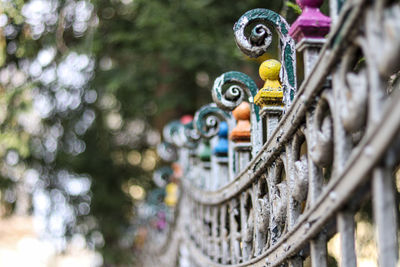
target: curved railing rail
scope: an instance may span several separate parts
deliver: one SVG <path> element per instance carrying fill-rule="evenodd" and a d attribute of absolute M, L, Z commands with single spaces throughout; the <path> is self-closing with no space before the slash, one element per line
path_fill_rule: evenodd
<path fill-rule="evenodd" d="M 265 63 L 270 70 L 260 72 L 267 83 L 256 93 L 252 79 L 241 74 L 246 80 L 233 77 L 227 80 L 235 83 L 224 93 L 220 76 L 213 90 L 213 98 L 225 112 L 212 105 L 202 108 L 195 117 L 195 121 L 168 128 L 172 136 L 165 138 L 177 147 L 179 163 L 184 171 L 180 193 L 182 199 L 176 207 L 180 212 L 174 227 L 170 228 L 168 241 L 175 249 L 152 254 L 152 263 L 169 262 L 171 266 L 221 266 L 302 266 L 307 257 L 313 266 L 328 266 L 327 242 L 335 233 L 340 233 L 340 266 L 356 266 L 357 260 L 355 233 L 355 215 L 366 202 L 371 204 L 375 227 L 379 266 L 396 266 L 398 259 L 397 221 L 398 209 L 396 194 L 399 190 L 394 183 L 399 164 L 400 140 L 400 3 L 384 1 L 349 0 L 342 5 L 331 1 L 332 26 L 329 31 L 330 20 L 319 12 L 320 1 L 298 0 L 304 11 L 290 29 L 282 17 L 273 12 L 259 9 L 246 13 L 235 26 L 235 35 L 241 50 L 258 55 L 269 45 L 270 30 L 265 27 L 272 25 L 279 33 L 283 64 L 279 79 L 274 78 L 281 65 L 274 62 Z M 304 57 L 304 79 L 297 93 L 290 79 L 296 80 L 295 73 L 288 70 L 296 66 L 293 54 L 289 58 L 285 54 L 285 45 L 294 50 L 294 43 L 289 34 L 295 39 L 298 53 Z M 211 119 L 203 125 L 198 118 L 206 118 L 207 110 L 229 124 L 229 136 Z M 240 25 L 248 26 L 251 19 L 258 23 L 248 37 L 244 36 L 245 30 Z M 286 102 L 278 104 L 282 91 Z M 201 135 L 210 141 L 202 141 Z M 231 115 L 238 121 L 234 124 Z"/>

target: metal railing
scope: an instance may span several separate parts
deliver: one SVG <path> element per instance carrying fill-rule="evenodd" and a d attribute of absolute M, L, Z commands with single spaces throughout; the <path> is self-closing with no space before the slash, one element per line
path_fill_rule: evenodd
<path fill-rule="evenodd" d="M 291 27 L 277 13 L 264 9 L 251 10 L 244 14 L 234 26 L 236 44 L 246 54 L 253 57 L 263 54 L 271 43 L 271 29 L 277 32 L 280 46 L 282 67 L 270 61 L 265 74 L 266 85 L 260 90 L 248 75 L 238 72 L 228 72 L 216 79 L 212 92 L 215 103 L 202 107 L 190 122 L 172 122 L 163 129 L 165 142 L 158 153 L 166 159 L 178 162 L 183 172 L 179 189 L 180 195 L 170 227 L 163 242 L 153 242 L 160 239 L 150 238 L 144 263 L 150 266 L 284 266 L 302 266 L 307 258 L 311 266 L 328 266 L 327 242 L 338 232 L 340 237 L 340 267 L 357 266 L 357 255 L 355 245 L 355 215 L 366 202 L 371 204 L 376 237 L 379 266 L 389 267 L 398 265 L 398 203 L 396 196 L 398 189 L 395 184 L 400 152 L 400 90 L 398 81 L 400 66 L 400 2 L 355 0 L 330 1 L 331 21 L 319 12 L 320 1 L 298 1 L 304 12 Z M 304 81 L 296 89 L 296 51 L 304 57 Z"/>

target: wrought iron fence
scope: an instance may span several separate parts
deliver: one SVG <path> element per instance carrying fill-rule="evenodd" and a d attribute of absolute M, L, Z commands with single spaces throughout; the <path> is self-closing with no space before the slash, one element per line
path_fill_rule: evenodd
<path fill-rule="evenodd" d="M 330 1 L 330 19 L 319 12 L 321 0 L 298 0 L 303 13 L 291 27 L 278 13 L 264 9 L 257 9 L 246 12 L 234 26 L 234 36 L 239 49 L 248 56 L 255 57 L 262 55 L 271 43 L 272 31 L 276 32 L 279 39 L 280 59 L 265 61 L 260 67 L 260 76 L 266 83 L 260 90 L 250 77 L 241 72 L 227 72 L 216 79 L 212 91 L 214 103 L 202 107 L 191 120 L 187 118 L 169 123 L 164 130 L 164 142 L 158 152 L 165 160 L 176 162 L 174 174 L 159 172 L 155 176 L 159 186 L 164 186 L 170 177 L 180 178 L 179 199 L 172 198 L 173 211 L 168 229 L 161 233 L 152 233 L 143 262 L 149 266 L 299 266 L 308 265 L 321 267 L 328 266 L 327 242 L 338 232 L 340 237 L 340 267 L 357 266 L 357 255 L 355 245 L 355 214 L 366 205 L 371 204 L 376 237 L 379 266 L 389 267 L 398 265 L 398 208 L 396 178 L 400 152 L 400 90 L 398 81 L 400 66 L 400 3 L 381 0 L 370 1 L 364 0 Z M 296 78 L 296 53 L 302 55 L 304 60 L 304 79 L 298 88 Z"/>

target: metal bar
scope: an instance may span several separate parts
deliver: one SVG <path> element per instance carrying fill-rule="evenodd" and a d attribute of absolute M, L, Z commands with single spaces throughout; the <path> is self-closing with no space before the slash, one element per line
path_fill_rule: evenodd
<path fill-rule="evenodd" d="M 357 265 L 356 261 L 355 242 L 355 229 L 354 214 L 349 211 L 341 211 L 337 216 L 337 220 L 338 232 L 340 233 L 341 255 L 341 259 L 340 266 L 345 267 L 356 267 Z"/>
<path fill-rule="evenodd" d="M 376 167 L 373 171 L 372 185 L 373 199 L 373 207 L 377 233 L 378 254 L 379 260 L 379 266 L 386 267 L 395 267 L 397 263 L 398 259 L 397 223 L 397 215 L 396 217 L 397 210 L 395 198 L 393 190 L 394 189 L 391 171 L 391 169 L 384 167 Z"/>
<path fill-rule="evenodd" d="M 232 199 L 230 202 L 229 213 L 230 236 L 230 246 L 231 260 L 231 264 L 238 264 L 241 258 L 240 243 L 241 242 L 240 233 L 238 230 L 238 224 L 236 220 L 235 216 L 239 215 L 239 209 L 238 204 L 236 199 Z"/>

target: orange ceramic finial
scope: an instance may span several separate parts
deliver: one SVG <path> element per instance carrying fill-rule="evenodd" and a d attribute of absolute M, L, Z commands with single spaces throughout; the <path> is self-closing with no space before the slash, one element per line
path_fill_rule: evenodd
<path fill-rule="evenodd" d="M 237 124 L 236 126 L 232 131 L 229 137 L 232 141 L 237 142 L 250 142 L 250 138 L 251 134 L 250 129 L 251 129 L 250 124 L 250 107 L 249 103 L 245 102 L 242 102 L 239 106 L 234 109 L 232 113 L 236 120 L 237 120 Z"/>

